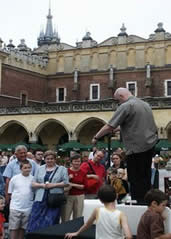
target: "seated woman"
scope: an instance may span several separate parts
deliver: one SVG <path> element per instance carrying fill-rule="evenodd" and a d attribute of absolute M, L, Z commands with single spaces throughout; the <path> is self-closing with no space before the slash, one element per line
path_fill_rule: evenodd
<path fill-rule="evenodd" d="M 84 203 L 85 189 L 87 185 L 87 175 L 80 169 L 81 161 L 81 156 L 78 154 L 76 154 L 71 157 L 71 166 L 72 167 L 68 168 L 69 181 L 70 183 L 70 189 L 68 193 L 67 202 L 63 209 L 62 221 L 66 221 L 70 220 L 71 214 L 73 214 L 72 218 L 74 219 L 82 216 Z"/>
<path fill-rule="evenodd" d="M 60 213 L 60 207 L 52 208 L 47 205 L 47 201 L 48 193 L 63 193 L 64 191 L 64 187 L 69 185 L 67 169 L 66 168 L 62 166 L 58 166 L 56 163 L 56 153 L 50 150 L 45 152 L 44 156 L 45 162 L 45 164 L 39 167 L 34 178 L 34 180 L 32 184 L 33 189 L 35 189 L 35 198 L 32 209 L 28 224 L 27 231 L 27 232 L 31 232 L 44 227 L 53 225 L 59 223 Z"/>
<path fill-rule="evenodd" d="M 118 169 L 120 168 L 124 169 L 124 173 L 125 175 L 123 179 L 127 180 L 127 172 L 126 167 L 125 163 L 126 164 L 123 159 L 121 154 L 116 152 L 113 152 L 112 156 L 111 157 L 111 161 L 113 164 L 112 163 L 112 168 Z"/>

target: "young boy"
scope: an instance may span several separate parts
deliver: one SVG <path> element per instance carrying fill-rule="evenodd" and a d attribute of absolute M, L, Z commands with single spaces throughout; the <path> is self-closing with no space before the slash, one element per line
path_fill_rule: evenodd
<path fill-rule="evenodd" d="M 98 193 L 98 197 L 100 200 L 104 205 L 104 207 L 96 208 L 88 220 L 77 232 L 71 233 L 67 233 L 64 237 L 70 239 L 73 237 L 77 236 L 82 232 L 90 227 L 96 219 L 96 239 L 123 239 L 126 237 L 127 239 L 131 239 L 132 237 L 130 230 L 128 225 L 127 218 L 123 213 L 115 208 L 116 193 L 113 187 L 109 185 L 105 185 L 100 188 Z"/>
<path fill-rule="evenodd" d="M 3 223 L 4 225 L 5 219 L 3 213 L 2 213 L 4 209 L 5 205 L 5 199 L 1 194 L 0 197 L 0 239 L 4 239 L 4 228 Z"/>
<path fill-rule="evenodd" d="M 164 226 L 162 214 L 167 204 L 167 196 L 161 191 L 157 189 L 153 189 L 149 191 L 148 191 L 144 198 L 146 203 L 147 203 L 148 207 L 147 211 L 143 214 L 140 220 L 137 231 L 137 239 L 171 239 L 171 234 L 164 234 Z"/>
<path fill-rule="evenodd" d="M 24 160 L 24 161 L 20 163 L 21 174 L 19 174 L 13 177 L 10 181 L 9 185 L 8 192 L 11 196 L 10 209 L 9 221 L 10 239 L 23 239 L 26 227 L 27 227 L 28 219 L 32 206 L 33 198 L 33 194 L 32 190 L 31 185 L 33 178 L 34 177 L 30 174 L 32 166 L 28 160 Z"/>

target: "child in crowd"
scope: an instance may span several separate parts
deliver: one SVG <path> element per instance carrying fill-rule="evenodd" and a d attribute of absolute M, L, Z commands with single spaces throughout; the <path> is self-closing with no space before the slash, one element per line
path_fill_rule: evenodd
<path fill-rule="evenodd" d="M 148 207 L 147 211 L 143 214 L 140 220 L 137 231 L 137 239 L 171 239 L 171 234 L 164 234 L 164 226 L 162 214 L 167 204 L 167 196 L 161 191 L 157 189 L 153 189 L 149 191 L 148 191 L 144 198 L 146 203 L 147 203 Z"/>
<path fill-rule="evenodd" d="M 111 172 L 110 171 L 109 183 L 113 188 L 114 186 L 115 192 L 116 190 L 117 198 L 118 202 L 119 202 L 125 197 L 127 193 L 121 179 L 119 177 L 118 179 L 118 174 L 117 169 L 113 168 Z"/>
<path fill-rule="evenodd" d="M 110 176 L 113 169 L 114 168 L 110 167 L 106 170 L 106 182 L 105 180 L 106 184 L 110 184 Z"/>
<path fill-rule="evenodd" d="M 124 187 L 126 191 L 126 193 L 129 193 L 129 188 L 127 180 L 125 180 L 125 169 L 121 168 L 118 168 L 117 170 L 117 174 L 118 178 L 120 178 Z"/>
<path fill-rule="evenodd" d="M 23 239 L 26 227 L 27 227 L 28 219 L 32 207 L 33 199 L 33 194 L 31 185 L 33 178 L 34 177 L 30 174 L 32 166 L 28 160 L 24 160 L 24 161 L 20 163 L 20 165 L 21 173 L 13 177 L 10 181 L 8 191 L 11 197 L 10 207 L 9 224 L 10 235 L 10 239 Z"/>
<path fill-rule="evenodd" d="M 1 194 L 0 197 L 0 239 L 4 239 L 4 228 L 3 223 L 4 225 L 5 220 L 4 216 L 2 212 L 4 210 L 5 204 L 5 199 Z"/>
<path fill-rule="evenodd" d="M 93 223 L 96 219 L 96 239 L 123 239 L 126 237 L 127 239 L 131 239 L 132 237 L 130 230 L 128 225 L 127 218 L 123 213 L 115 208 L 116 193 L 113 187 L 109 185 L 104 185 L 99 189 L 98 193 L 98 197 L 100 200 L 104 205 L 104 207 L 96 208 L 88 220 L 77 232 L 71 233 L 67 233 L 64 237 L 70 239 L 73 237 L 77 236 L 82 232 L 89 228 Z"/>

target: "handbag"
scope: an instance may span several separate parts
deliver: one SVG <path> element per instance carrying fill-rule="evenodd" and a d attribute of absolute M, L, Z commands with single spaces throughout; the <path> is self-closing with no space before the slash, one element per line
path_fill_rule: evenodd
<path fill-rule="evenodd" d="M 62 205 L 66 204 L 66 197 L 64 193 L 49 193 L 48 196 L 47 200 L 47 204 L 49 208 L 57 208 L 62 206 Z"/>
<path fill-rule="evenodd" d="M 56 208 L 60 207 L 65 204 L 67 199 L 66 198 L 65 194 L 63 193 L 50 193 L 50 190 L 48 190 L 47 199 L 47 206 L 50 208 Z M 50 179 L 49 182 L 51 182 L 53 177 L 54 177 L 54 176 L 58 169 L 58 166 L 53 173 L 53 174 Z"/>
<path fill-rule="evenodd" d="M 98 184 L 99 184 L 99 181 L 97 179 L 91 178 L 87 178 L 87 184 L 86 193 L 89 194 L 93 194 L 96 189 Z M 89 162 L 87 162 L 90 168 L 94 175 L 95 174 L 96 176 L 96 173 L 92 166 Z"/>

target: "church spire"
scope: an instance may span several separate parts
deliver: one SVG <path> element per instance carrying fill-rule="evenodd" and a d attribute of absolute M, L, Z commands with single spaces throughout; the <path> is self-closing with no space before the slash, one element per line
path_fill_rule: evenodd
<path fill-rule="evenodd" d="M 49 1 L 49 10 L 47 18 L 47 22 L 45 34 L 45 39 L 47 40 L 51 40 L 53 37 L 53 27 L 52 20 L 53 16 L 51 14 L 51 4 L 50 0 Z"/>
<path fill-rule="evenodd" d="M 53 32 L 53 28 L 52 19 L 53 17 L 51 13 L 51 4 L 50 0 L 49 1 L 49 8 L 47 17 L 47 21 L 45 33 L 44 33 L 43 29 L 41 29 L 38 39 L 38 46 L 47 45 L 56 44 L 60 44 L 60 39 L 58 33 L 58 31 L 57 33 L 55 29 Z"/>

